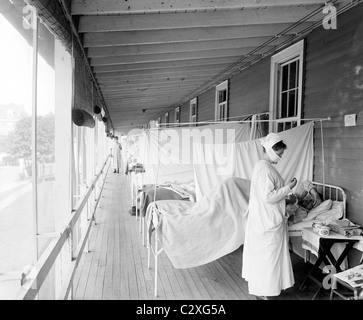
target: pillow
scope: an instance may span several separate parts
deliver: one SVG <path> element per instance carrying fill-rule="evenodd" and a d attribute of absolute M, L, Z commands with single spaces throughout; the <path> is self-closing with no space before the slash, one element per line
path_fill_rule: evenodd
<path fill-rule="evenodd" d="M 316 207 L 309 211 L 307 217 L 302 221 L 309 221 L 315 219 L 318 215 L 331 209 L 333 202 L 333 201 L 329 199 L 327 200 L 326 200 Z"/>
<path fill-rule="evenodd" d="M 332 204 L 331 210 L 334 209 L 334 210 L 336 209 L 341 210 L 342 214 L 343 217 L 344 211 L 344 205 L 343 201 L 333 201 L 333 206 Z"/>
<path fill-rule="evenodd" d="M 342 201 L 333 201 L 333 205 L 332 205 L 331 209 L 318 215 L 316 218 L 316 220 L 324 221 L 327 224 L 334 220 L 338 220 L 342 218 L 344 213 L 344 205 Z"/>

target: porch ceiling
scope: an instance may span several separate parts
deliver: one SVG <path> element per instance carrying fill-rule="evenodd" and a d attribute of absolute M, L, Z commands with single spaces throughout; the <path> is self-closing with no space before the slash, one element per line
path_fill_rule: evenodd
<path fill-rule="evenodd" d="M 191 99 L 237 72 L 290 43 L 319 25 L 324 17 L 322 10 L 326 0 L 227 0 L 220 1 L 210 0 L 98 0 L 72 0 L 72 15 L 78 26 L 78 31 L 93 71 L 112 119 L 115 130 L 123 133 L 135 126 L 140 126 L 158 115 Z M 332 1 L 337 9 L 351 0 Z"/>

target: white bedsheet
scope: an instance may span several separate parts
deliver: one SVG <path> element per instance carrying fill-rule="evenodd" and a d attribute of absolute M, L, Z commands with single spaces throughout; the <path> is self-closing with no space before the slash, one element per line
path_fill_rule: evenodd
<path fill-rule="evenodd" d="M 247 209 L 248 203 L 250 185 L 250 181 L 239 178 L 231 178 L 221 182 L 209 194 L 196 203 L 186 201 L 170 200 L 163 200 L 152 203 L 148 207 L 146 220 L 148 225 L 149 235 L 153 226 L 151 220 L 158 230 L 159 238 L 163 248 L 175 268 L 187 268 L 194 267 L 208 263 L 234 251 L 242 245 L 244 240 L 244 233 L 242 220 Z"/>

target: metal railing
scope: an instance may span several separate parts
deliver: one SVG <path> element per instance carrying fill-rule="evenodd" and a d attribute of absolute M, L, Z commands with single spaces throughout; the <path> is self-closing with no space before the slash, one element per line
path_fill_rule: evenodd
<path fill-rule="evenodd" d="M 95 221 L 95 214 L 103 191 L 105 180 L 110 164 L 111 155 L 109 155 L 106 160 L 101 169 L 85 193 L 80 199 L 75 207 L 72 211 L 72 216 L 69 222 L 64 228 L 58 237 L 54 238 L 50 243 L 34 267 L 36 271 L 27 288 L 22 288 L 18 294 L 17 300 L 34 300 L 39 293 L 49 273 L 52 269 L 63 248 L 73 236 L 73 231 L 78 222 L 85 207 L 88 211 L 89 200 L 95 201 L 92 211 L 92 215 L 87 217 L 88 223 L 86 231 L 82 236 L 81 240 L 77 242 L 77 246 L 72 246 L 72 260 L 69 269 L 66 270 L 68 273 L 58 299 L 69 299 L 70 293 L 72 296 L 73 281 L 78 266 L 89 237 L 92 225 Z M 97 186 L 100 181 L 102 186 Z M 99 194 L 96 193 L 98 188 Z"/>

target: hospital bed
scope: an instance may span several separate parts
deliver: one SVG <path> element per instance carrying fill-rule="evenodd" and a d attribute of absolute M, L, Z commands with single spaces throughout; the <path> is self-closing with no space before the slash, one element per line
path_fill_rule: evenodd
<path fill-rule="evenodd" d="M 199 266 L 216 260 L 238 249 L 243 243 L 244 234 L 243 225 L 243 219 L 247 210 L 250 185 L 249 180 L 238 178 L 229 178 L 220 183 L 206 196 L 196 202 L 176 200 L 163 200 L 152 202 L 148 207 L 146 214 L 148 262 L 149 269 L 152 255 L 154 259 L 155 273 L 155 297 L 157 293 L 158 257 L 164 251 L 175 268 L 190 268 Z"/>
<path fill-rule="evenodd" d="M 175 181 L 172 183 L 165 183 L 157 185 L 153 184 L 144 185 L 138 188 L 137 202 L 136 207 L 138 209 L 140 217 L 140 231 L 142 234 L 142 243 L 145 247 L 145 218 L 147 209 L 149 205 L 155 201 L 164 200 L 173 200 L 188 201 L 194 203 L 196 199 L 194 182 L 179 182 Z"/>
<path fill-rule="evenodd" d="M 312 227 L 314 222 L 318 220 L 323 222 L 328 223 L 332 220 L 338 219 L 342 219 L 346 218 L 346 207 L 347 197 L 345 192 L 342 187 L 337 186 L 313 181 L 313 185 L 321 196 L 323 202 L 317 208 L 320 213 L 313 219 L 306 221 L 302 221 L 295 224 L 289 225 L 288 229 L 289 231 L 289 238 L 290 250 L 304 259 L 305 263 L 308 260 L 314 259 L 316 258 L 307 255 L 309 251 L 303 249 L 302 242 L 302 229 Z M 332 205 L 324 208 L 324 204 L 326 204 L 328 200 L 332 200 Z M 319 211 L 319 207 L 321 208 Z"/>
<path fill-rule="evenodd" d="M 239 248 L 243 243 L 244 231 L 242 227 L 243 217 L 248 205 L 249 193 L 249 181 L 232 177 L 232 181 L 236 179 L 239 184 L 237 188 L 233 183 L 228 186 L 221 184 L 210 196 L 203 199 L 200 206 L 205 208 L 198 208 L 196 204 L 189 201 L 171 200 L 163 200 L 150 203 L 146 213 L 148 261 L 148 269 L 151 264 L 151 257 L 154 257 L 155 279 L 154 293 L 157 297 L 158 255 L 165 251 L 175 268 L 187 268 L 210 262 Z M 345 218 L 346 206 L 346 194 L 342 188 L 313 181 L 314 186 L 322 196 L 322 200 L 331 200 L 342 209 L 340 218 Z M 302 248 L 301 231 L 303 227 L 311 227 L 314 219 L 289 226 L 290 248 L 293 252 L 301 256 L 306 260 L 306 252 Z M 225 247 L 216 247 L 221 243 L 221 238 L 218 232 L 226 226 L 226 209 L 213 208 L 214 204 L 220 202 L 225 207 L 230 206 L 229 199 L 223 199 L 223 192 L 228 193 L 235 189 L 239 190 L 234 197 L 229 196 L 236 205 L 228 214 L 235 226 L 226 229 L 229 239 L 225 239 Z M 184 250 L 186 245 L 192 241 L 195 236 L 196 247 L 189 250 Z M 205 237 L 210 245 L 206 247 L 200 237 Z M 196 225 L 200 224 L 200 234 L 196 237 Z M 209 237 L 210 233 L 214 233 L 215 242 Z M 214 227 L 210 227 L 211 221 L 217 222 Z M 328 210 L 323 210 L 321 214 L 329 214 Z M 193 250 L 200 255 L 193 254 Z M 212 248 L 209 253 L 208 247 Z M 222 198 L 218 198 L 219 193 Z M 201 215 L 201 219 L 196 218 Z M 191 258 L 196 259 L 191 262 Z"/>
<path fill-rule="evenodd" d="M 313 219 L 307 219 L 307 221 L 302 221 L 295 224 L 289 225 L 288 230 L 289 230 L 290 248 L 292 251 L 302 257 L 306 262 L 307 258 L 307 252 L 302 247 L 302 229 L 305 228 L 312 227 L 314 221 L 318 220 L 324 222 L 329 222 L 333 219 L 342 219 L 346 218 L 346 193 L 341 187 L 328 184 L 324 184 L 319 182 L 311 182 L 321 196 L 323 202 L 317 207 L 319 214 L 315 216 L 312 211 L 308 212 L 311 213 L 316 217 Z M 332 206 L 324 207 L 327 202 L 325 200 L 332 200 Z"/>

